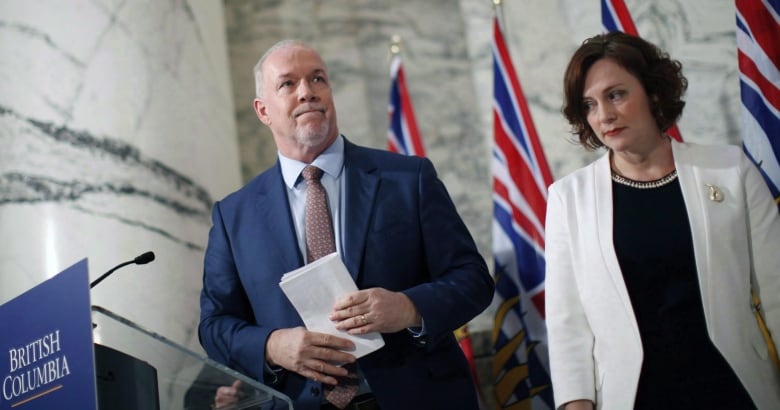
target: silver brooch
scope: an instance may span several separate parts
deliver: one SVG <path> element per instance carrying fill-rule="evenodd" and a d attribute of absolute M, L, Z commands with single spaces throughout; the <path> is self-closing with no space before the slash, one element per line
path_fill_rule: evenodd
<path fill-rule="evenodd" d="M 709 189 L 709 198 L 711 201 L 720 203 L 724 200 L 724 196 L 723 193 L 718 186 L 710 184 L 705 184 Z"/>

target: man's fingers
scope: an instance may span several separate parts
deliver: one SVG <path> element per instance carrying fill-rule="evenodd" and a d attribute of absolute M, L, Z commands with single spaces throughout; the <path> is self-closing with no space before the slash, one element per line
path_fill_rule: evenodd
<path fill-rule="evenodd" d="M 328 334 L 312 332 L 311 344 L 317 346 L 326 347 L 332 349 L 342 350 L 349 351 L 354 350 L 355 346 L 353 342 L 347 339 L 342 338 Z"/>
<path fill-rule="evenodd" d="M 328 364 L 351 363 L 355 362 L 355 357 L 351 354 L 346 352 L 325 347 L 316 347 L 311 353 L 310 358 L 317 361 L 317 363 L 313 363 L 308 366 L 318 371 L 319 362 L 323 362 L 326 364 L 325 373 L 333 374 L 334 365 L 330 367 L 331 371 L 328 371 Z"/>
<path fill-rule="evenodd" d="M 362 291 L 358 291 L 349 294 L 336 302 L 333 308 L 334 311 L 350 308 L 348 307 L 355 305 L 362 303 L 364 298 L 362 295 Z"/>
<path fill-rule="evenodd" d="M 314 361 L 311 367 L 311 370 L 324 376 L 348 376 L 348 371 L 342 367 L 323 361 Z"/>
<path fill-rule="evenodd" d="M 232 386 L 221 386 L 217 389 L 216 394 L 214 399 L 216 407 L 219 408 L 237 404 L 239 400 L 238 393 L 238 388 L 240 385 L 240 381 L 235 381 Z"/>
<path fill-rule="evenodd" d="M 315 381 L 327 384 L 336 385 L 338 382 L 335 376 L 339 376 L 343 377 L 348 375 L 348 371 L 342 367 L 334 365 L 324 361 L 312 361 L 306 370 L 301 373 Z"/>
<path fill-rule="evenodd" d="M 332 319 L 342 319 L 350 317 L 360 313 L 359 310 L 364 309 L 367 307 L 372 294 L 374 294 L 378 288 L 374 288 L 370 289 L 366 289 L 357 291 L 346 296 L 336 302 L 333 307 L 333 311 L 331 315 Z"/>
<path fill-rule="evenodd" d="M 217 395 L 223 397 L 231 396 L 235 396 L 237 392 L 235 388 L 231 386 L 219 386 L 217 390 Z"/>
<path fill-rule="evenodd" d="M 332 385 L 337 385 L 338 383 L 337 379 L 331 376 L 326 375 L 319 373 L 311 371 L 309 375 L 303 374 L 313 380 L 320 383 Z"/>

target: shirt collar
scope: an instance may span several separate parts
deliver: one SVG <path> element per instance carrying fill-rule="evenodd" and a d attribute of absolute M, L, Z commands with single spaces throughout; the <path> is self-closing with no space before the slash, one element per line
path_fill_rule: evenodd
<path fill-rule="evenodd" d="M 334 178 L 338 178 L 343 167 L 344 159 L 344 143 L 343 138 L 340 134 L 335 141 L 311 163 L 321 169 L 327 174 Z M 288 188 L 293 189 L 298 181 L 303 168 L 309 164 L 286 157 L 279 152 L 278 156 L 284 181 Z"/>

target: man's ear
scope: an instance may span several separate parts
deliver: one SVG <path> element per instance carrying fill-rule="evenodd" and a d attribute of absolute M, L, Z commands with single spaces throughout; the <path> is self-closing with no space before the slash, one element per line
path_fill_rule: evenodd
<path fill-rule="evenodd" d="M 257 116 L 261 122 L 266 125 L 270 125 L 271 121 L 270 117 L 268 115 L 267 111 L 267 107 L 264 101 L 259 98 L 255 98 L 253 102 L 253 106 Z"/>

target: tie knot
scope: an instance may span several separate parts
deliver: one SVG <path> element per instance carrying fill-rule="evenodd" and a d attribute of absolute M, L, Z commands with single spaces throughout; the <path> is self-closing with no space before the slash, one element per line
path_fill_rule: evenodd
<path fill-rule="evenodd" d="M 319 168 L 312 165 L 308 165 L 303 169 L 302 174 L 303 177 L 307 182 L 312 181 L 319 181 L 323 175 L 323 171 Z"/>

